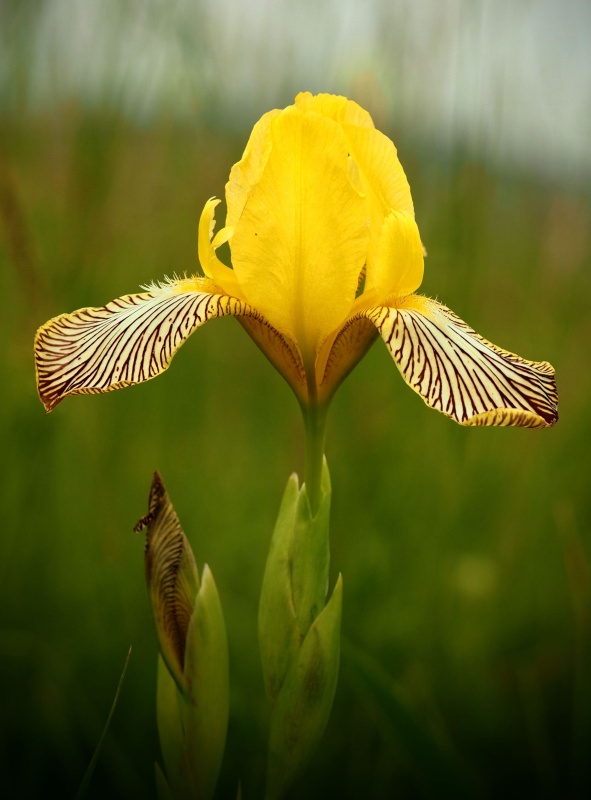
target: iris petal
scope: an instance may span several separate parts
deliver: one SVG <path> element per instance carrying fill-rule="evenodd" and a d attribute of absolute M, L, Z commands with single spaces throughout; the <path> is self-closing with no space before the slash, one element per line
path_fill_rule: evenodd
<path fill-rule="evenodd" d="M 413 293 L 422 284 L 424 263 L 423 250 L 417 225 L 413 216 L 406 212 L 392 211 L 385 220 L 382 228 L 373 269 L 367 271 L 365 292 L 372 292 L 383 301 L 388 297 L 402 297 Z"/>
<path fill-rule="evenodd" d="M 324 338 L 346 318 L 355 296 L 358 279 L 367 253 L 368 221 L 365 200 L 352 184 L 349 175 L 346 140 L 339 125 L 330 119 L 290 107 L 271 120 L 269 134 L 271 149 L 264 169 L 246 202 L 232 240 L 232 258 L 234 270 L 245 299 L 263 315 L 272 326 L 298 343 L 305 362 L 311 365 Z"/>
<path fill-rule="evenodd" d="M 313 95 L 309 92 L 303 92 L 298 94 L 295 100 L 295 105 L 303 111 L 312 111 L 342 124 L 354 125 L 360 127 L 374 129 L 374 124 L 370 114 L 355 102 L 350 100 L 343 96 L 324 94 Z"/>
<path fill-rule="evenodd" d="M 200 263 L 205 275 L 213 280 L 227 294 L 243 299 L 236 277 L 233 271 L 219 260 L 215 250 L 230 239 L 233 234 L 233 229 L 229 227 L 222 228 L 212 240 L 215 226 L 215 209 L 221 201 L 215 198 L 211 198 L 206 203 L 202 212 L 199 224 L 198 241 L 198 254 Z"/>
<path fill-rule="evenodd" d="M 407 384 L 422 397 L 426 404 L 464 425 L 504 425 L 534 427 L 549 427 L 557 422 L 557 396 L 553 368 L 549 363 L 529 361 L 496 346 L 484 339 L 445 306 L 421 296 L 412 295 L 392 307 L 376 307 L 364 313 L 378 329 Z"/>
<path fill-rule="evenodd" d="M 276 109 L 266 113 L 255 125 L 249 139 L 241 160 L 232 167 L 229 178 L 225 188 L 226 195 L 227 213 L 226 226 L 234 227 L 239 220 L 251 190 L 258 181 L 267 161 L 270 152 L 271 144 L 269 136 L 269 128 L 272 121 L 280 112 Z"/>
<path fill-rule="evenodd" d="M 344 125 L 343 128 L 349 144 L 351 154 L 366 178 L 368 187 L 380 209 L 383 218 L 392 209 L 405 212 L 414 216 L 414 209 L 408 181 L 397 155 L 397 150 L 394 144 L 386 135 L 375 129 L 370 130 L 354 125 Z"/>
<path fill-rule="evenodd" d="M 39 395 L 47 411 L 52 410 L 67 395 L 103 393 L 125 386 L 142 383 L 164 372 L 179 348 L 196 329 L 209 320 L 218 317 L 249 312 L 239 299 L 215 292 L 215 286 L 207 279 L 194 278 L 177 281 L 148 292 L 126 295 L 98 308 L 86 308 L 54 318 L 39 329 L 35 341 L 35 355 Z"/>

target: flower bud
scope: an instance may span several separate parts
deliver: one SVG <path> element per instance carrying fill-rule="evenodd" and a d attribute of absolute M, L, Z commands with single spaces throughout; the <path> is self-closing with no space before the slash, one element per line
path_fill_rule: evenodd
<path fill-rule="evenodd" d="M 340 576 L 330 599 L 326 604 L 329 561 L 329 522 L 331 487 L 327 465 L 324 461 L 319 506 L 316 514 L 312 513 L 305 484 L 300 489 L 297 476 L 292 474 L 287 484 L 272 540 L 264 577 L 259 610 L 259 639 L 265 685 L 271 708 L 269 751 L 267 775 L 267 798 L 282 797 L 311 756 L 326 726 L 335 693 L 339 660 L 339 643 L 342 595 L 342 584 Z"/>
<path fill-rule="evenodd" d="M 150 493 L 149 512 L 136 526 L 136 530 L 147 527 L 145 556 L 146 576 L 161 654 L 158 669 L 157 709 L 158 727 L 165 772 L 157 768 L 157 783 L 160 796 L 196 800 L 207 800 L 213 796 L 223 756 L 228 718 L 228 652 L 224 621 L 216 586 L 208 566 L 204 566 L 201 583 L 192 551 L 160 477 L 155 473 Z"/>

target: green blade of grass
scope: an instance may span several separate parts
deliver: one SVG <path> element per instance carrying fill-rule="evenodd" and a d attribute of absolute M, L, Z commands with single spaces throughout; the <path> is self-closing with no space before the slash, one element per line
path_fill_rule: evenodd
<path fill-rule="evenodd" d="M 132 648 L 130 647 L 126 657 L 115 694 L 106 722 L 99 740 L 84 775 L 78 790 L 75 796 L 75 800 L 82 800 L 87 792 L 89 786 L 109 728 L 119 697 L 130 659 Z"/>
<path fill-rule="evenodd" d="M 372 699 L 403 749 L 417 768 L 425 788 L 439 798 L 467 797 L 476 799 L 483 796 L 475 777 L 448 743 L 442 741 L 418 716 L 396 687 L 388 673 L 371 657 L 342 637 L 343 671 L 356 687 Z"/>

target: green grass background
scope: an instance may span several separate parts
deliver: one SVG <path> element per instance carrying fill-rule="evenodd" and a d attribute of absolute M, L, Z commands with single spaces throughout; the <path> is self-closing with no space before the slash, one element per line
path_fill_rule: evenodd
<path fill-rule="evenodd" d="M 139 129 L 108 112 L 89 114 L 72 107 L 40 117 L 4 116 L 0 122 L 1 459 L 0 506 L 0 794 L 6 798 L 73 797 L 102 731 L 130 643 L 133 651 L 122 693 L 88 797 L 153 798 L 153 762 L 158 756 L 154 704 L 157 649 L 143 577 L 143 538 L 131 530 L 146 508 L 152 472 L 160 470 L 200 565 L 210 564 L 221 595 L 229 634 L 232 689 L 230 733 L 220 797 L 230 797 L 240 776 L 245 798 L 257 798 L 266 737 L 266 709 L 256 641 L 257 600 L 270 536 L 287 476 L 303 467 L 303 440 L 298 408 L 285 385 L 234 319 L 214 321 L 190 339 L 165 375 L 147 384 L 103 396 L 69 398 L 47 417 L 36 395 L 31 345 L 36 327 L 58 313 L 108 301 L 166 273 L 196 270 L 196 224 L 206 198 L 222 192 L 231 165 L 240 155 L 245 139 L 163 120 Z M 548 360 L 557 368 L 561 420 L 552 431 L 463 429 L 428 408 L 408 389 L 379 341 L 336 394 L 326 448 L 333 481 L 332 570 L 344 576 L 343 661 L 332 718 L 314 761 L 292 795 L 296 798 L 533 797 L 585 797 L 591 790 L 591 664 L 589 343 L 591 339 L 589 251 L 591 240 L 589 191 L 517 173 L 495 174 L 460 151 L 452 158 L 414 147 L 411 136 L 392 130 L 411 184 L 421 234 L 429 252 L 422 291 L 443 301 L 490 340 L 531 359 Z M 358 672 L 359 652 L 379 679 L 367 683 Z"/>

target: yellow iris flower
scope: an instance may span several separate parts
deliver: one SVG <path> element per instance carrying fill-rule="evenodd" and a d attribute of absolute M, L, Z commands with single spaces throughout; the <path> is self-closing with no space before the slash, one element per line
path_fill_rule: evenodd
<path fill-rule="evenodd" d="M 48 412 L 68 395 L 105 392 L 149 380 L 167 369 L 179 346 L 200 326 L 212 318 L 233 314 L 289 383 L 304 409 L 325 409 L 338 385 L 380 334 L 407 384 L 429 405 L 463 425 L 511 425 L 546 428 L 557 421 L 557 393 L 551 364 L 526 360 L 487 342 L 445 306 L 415 293 L 423 278 L 423 251 L 408 183 L 392 142 L 375 128 L 367 111 L 343 97 L 302 93 L 289 108 L 267 112 L 254 127 L 242 159 L 233 167 L 226 187 L 227 225 L 213 236 L 216 199 L 207 201 L 199 225 L 198 257 L 204 274 L 148 286 L 145 292 L 123 296 L 100 308 L 86 308 L 54 318 L 40 328 L 34 341 L 39 394 Z M 219 261 L 215 250 L 226 241 L 230 245 L 232 269 Z"/>

